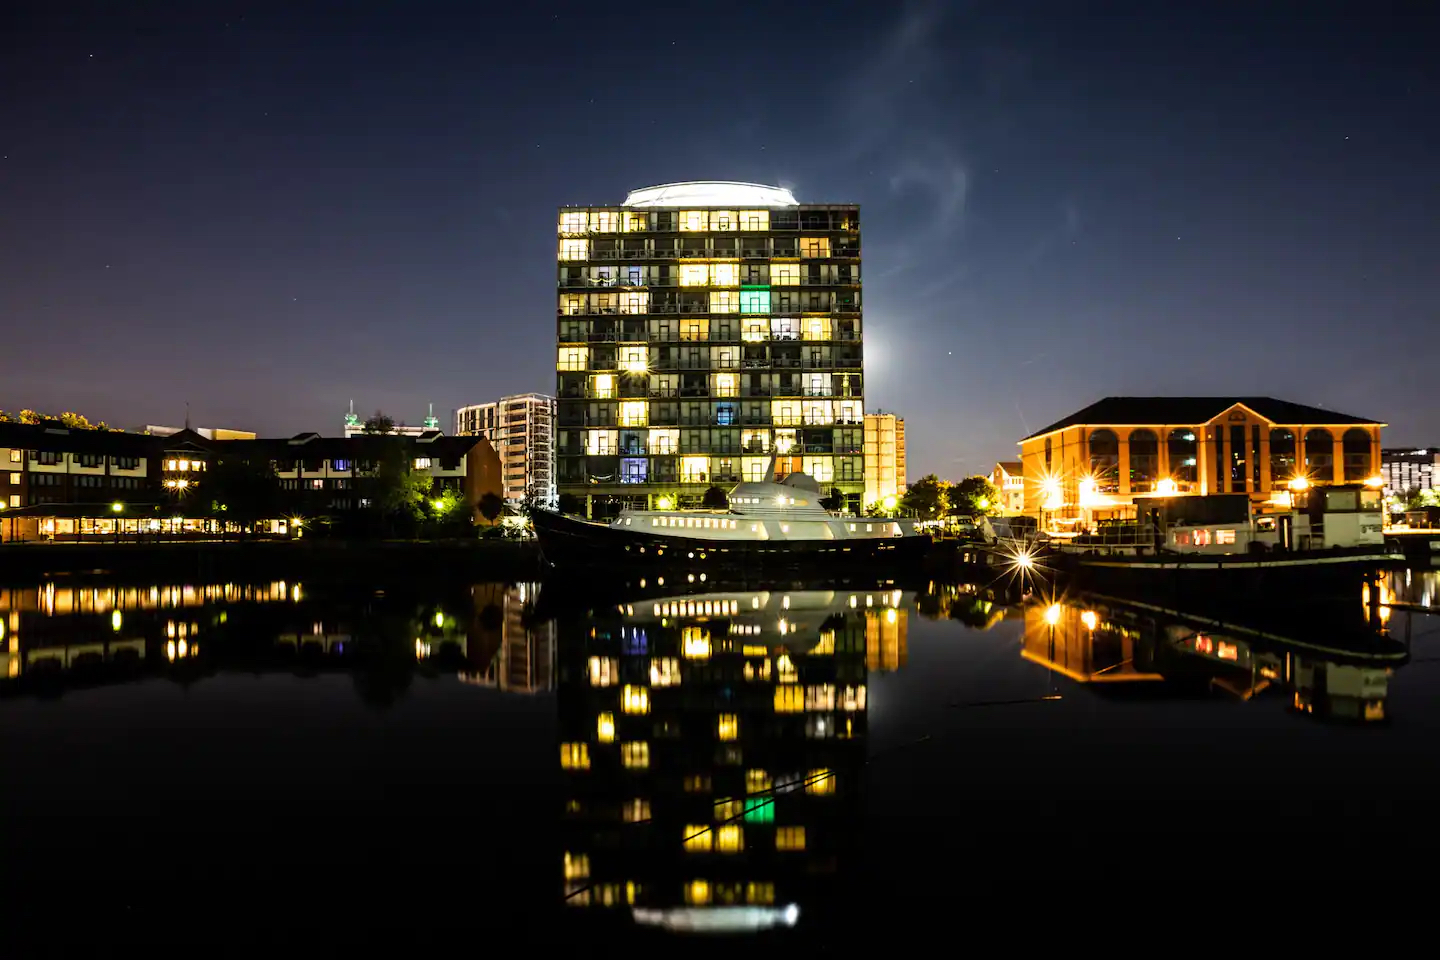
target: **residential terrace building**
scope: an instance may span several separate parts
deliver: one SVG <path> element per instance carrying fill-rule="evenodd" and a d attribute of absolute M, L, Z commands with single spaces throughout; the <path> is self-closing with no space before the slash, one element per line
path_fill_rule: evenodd
<path fill-rule="evenodd" d="M 1023 468 L 1020 461 L 997 462 L 989 480 L 999 494 L 1000 499 L 996 506 L 1002 516 L 1012 516 L 1024 514 L 1024 487 Z"/>
<path fill-rule="evenodd" d="M 501 494 L 499 457 L 484 438 L 443 437 L 438 430 L 416 437 L 368 435 L 351 438 L 323 438 L 313 432 L 282 439 L 215 440 L 188 429 L 165 436 L 69 429 L 56 425 L 4 424 L 0 427 L 0 539 L 57 539 L 158 534 L 208 534 L 222 532 L 206 492 L 206 477 L 217 458 L 234 455 L 250 461 L 265 461 L 273 468 L 279 489 L 311 510 L 342 514 L 371 506 L 358 494 L 354 483 L 390 457 L 404 457 L 410 469 L 430 473 L 434 496 L 454 488 L 474 512 L 485 493 Z"/>
<path fill-rule="evenodd" d="M 814 477 L 825 491 L 839 490 L 845 508 L 859 510 L 863 492 L 863 379 L 859 211 L 856 205 L 801 205 L 788 190 L 755 184 L 706 182 L 671 184 L 633 191 L 621 205 L 560 208 L 558 222 L 557 492 L 584 497 L 590 514 L 607 515 L 623 507 L 697 506 L 707 487 L 761 479 L 775 454 L 778 475 L 801 471 Z"/>
<path fill-rule="evenodd" d="M 1288 501 L 1291 484 L 1379 483 L 1382 422 L 1267 397 L 1108 397 L 1058 421 L 1020 441 L 1025 511 L 1034 516 L 1043 510 L 1052 520 L 1085 522 L 1134 514 L 1133 498 L 1220 493 L 1248 493 L 1253 501 Z"/>

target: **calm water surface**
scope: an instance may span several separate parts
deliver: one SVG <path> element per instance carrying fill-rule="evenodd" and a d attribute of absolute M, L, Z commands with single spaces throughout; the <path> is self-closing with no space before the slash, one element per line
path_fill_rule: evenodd
<path fill-rule="evenodd" d="M 210 952 L 247 941 L 451 942 L 465 931 L 521 930 L 532 944 L 574 938 L 660 936 L 682 906 L 753 907 L 703 913 L 834 951 L 864 931 L 948 923 L 956 899 L 982 910 L 1015 908 L 1012 892 L 1042 873 L 1083 901 L 1096 876 L 1169 874 L 1303 854 L 1347 872 L 1405 855 L 1394 834 L 1430 843 L 1429 791 L 1440 749 L 1440 617 L 1420 611 L 1440 600 L 1436 571 L 1401 571 L 1389 576 L 1376 599 L 1306 605 L 1284 630 L 1189 624 L 1079 597 L 1006 597 L 981 585 L 809 589 L 788 583 L 767 591 L 649 585 L 618 594 L 580 599 L 563 584 L 127 584 L 71 578 L 0 588 L 0 762 L 6 862 L 26 893 L 6 899 L 7 922 L 34 927 L 41 938 L 180 943 Z"/>

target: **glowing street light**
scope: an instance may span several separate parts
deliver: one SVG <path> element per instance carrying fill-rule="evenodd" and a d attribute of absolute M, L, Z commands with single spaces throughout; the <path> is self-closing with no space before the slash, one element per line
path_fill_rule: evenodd
<path fill-rule="evenodd" d="M 1087 610 L 1082 612 L 1081 617 L 1081 621 L 1088 630 L 1094 631 L 1098 624 L 1098 616 L 1094 610 Z"/>
<path fill-rule="evenodd" d="M 662 495 L 657 498 L 656 502 L 657 510 L 666 511 L 674 509 L 674 501 L 673 497 L 666 495 Z"/>
<path fill-rule="evenodd" d="M 113 513 L 121 513 L 124 509 L 124 505 L 121 501 L 112 502 L 111 508 Z"/>
<path fill-rule="evenodd" d="M 1178 487 L 1175 480 L 1170 478 L 1166 478 L 1159 481 L 1156 487 L 1156 493 L 1162 496 L 1174 496 L 1178 491 Z"/>
<path fill-rule="evenodd" d="M 1289 481 L 1288 485 L 1291 490 L 1296 492 L 1303 491 L 1309 488 L 1310 483 L 1306 477 L 1302 476 L 1298 476 Z"/>
<path fill-rule="evenodd" d="M 1381 475 L 1375 475 L 1365 479 L 1365 485 L 1370 488 L 1375 489 L 1383 488 L 1385 484 L 1385 478 Z"/>
<path fill-rule="evenodd" d="M 883 509 L 887 511 L 892 511 L 896 508 L 898 503 L 897 498 L 893 495 L 887 495 L 882 500 Z"/>
<path fill-rule="evenodd" d="M 1048 606 L 1044 614 L 1044 618 L 1046 623 L 1051 626 L 1055 626 L 1060 621 L 1062 609 L 1059 603 Z"/>

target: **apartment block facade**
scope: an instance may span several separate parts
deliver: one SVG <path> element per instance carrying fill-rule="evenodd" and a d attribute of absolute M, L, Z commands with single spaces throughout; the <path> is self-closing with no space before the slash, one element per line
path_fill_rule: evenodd
<path fill-rule="evenodd" d="M 455 411 L 455 432 L 457 436 L 484 436 L 492 443 L 501 459 L 505 499 L 514 503 L 530 498 L 552 505 L 556 499 L 554 429 L 556 410 L 556 397 L 533 393 L 505 397 L 496 402 L 466 406 Z"/>
<path fill-rule="evenodd" d="M 763 477 L 773 454 L 779 475 L 801 471 L 814 477 L 827 494 L 838 490 L 843 508 L 859 511 L 863 493 L 863 372 L 859 209 L 857 205 L 799 204 L 788 190 L 753 184 L 703 182 L 665 185 L 633 191 L 620 206 L 559 208 L 558 224 L 556 485 L 559 493 L 584 497 L 587 514 L 608 517 L 623 507 L 697 506 L 707 488 Z"/>
<path fill-rule="evenodd" d="M 867 508 L 878 502 L 883 505 L 889 496 L 898 499 L 904 495 L 907 486 L 904 419 L 890 413 L 878 412 L 864 415 L 864 446 L 865 484 L 863 505 Z"/>
<path fill-rule="evenodd" d="M 1440 448 L 1402 448 L 1398 449 L 1382 449 L 1381 454 L 1381 473 L 1385 481 L 1384 491 L 1386 496 L 1405 496 L 1421 490 L 1435 489 L 1440 478 Z"/>

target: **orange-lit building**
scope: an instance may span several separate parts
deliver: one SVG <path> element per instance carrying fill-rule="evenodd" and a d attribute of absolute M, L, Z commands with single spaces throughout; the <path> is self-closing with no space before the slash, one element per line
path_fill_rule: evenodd
<path fill-rule="evenodd" d="M 1299 480 L 1312 485 L 1372 481 L 1380 474 L 1382 422 L 1267 397 L 1107 397 L 1020 440 L 1025 513 L 1061 520 L 1088 520 L 1134 515 L 1134 497 L 1246 493 L 1256 502 L 1288 498 L 1288 489 Z"/>

